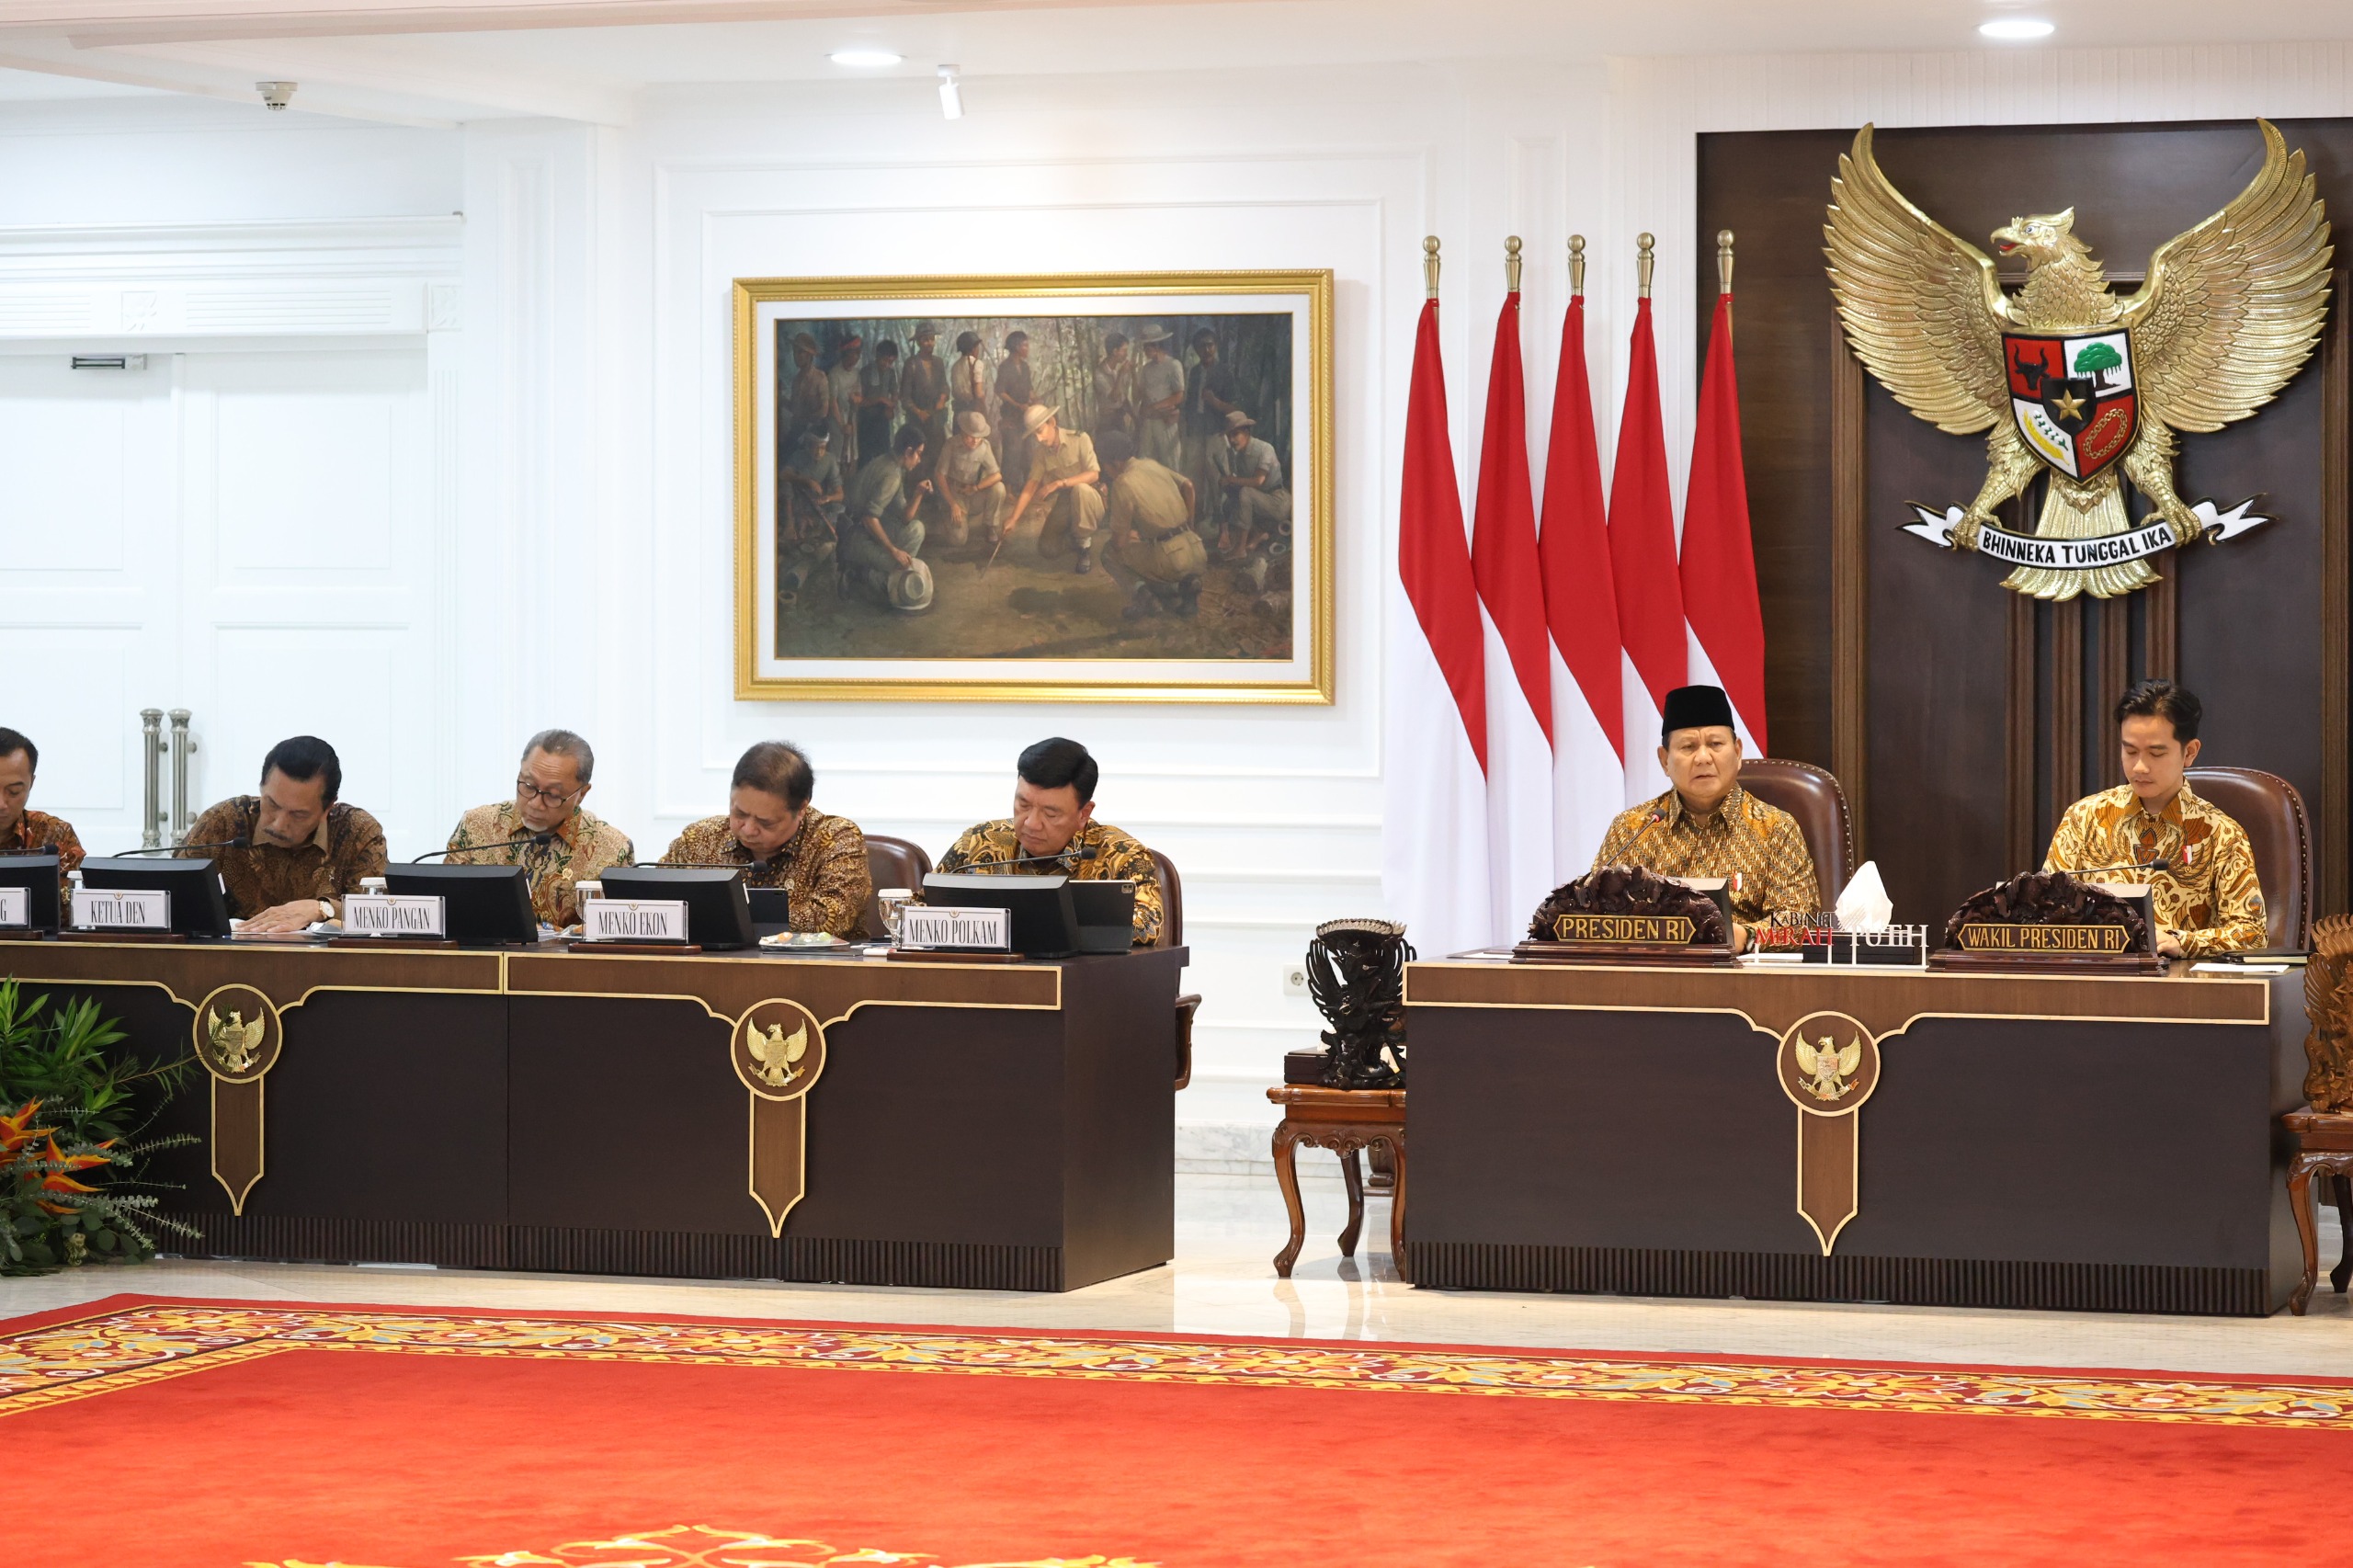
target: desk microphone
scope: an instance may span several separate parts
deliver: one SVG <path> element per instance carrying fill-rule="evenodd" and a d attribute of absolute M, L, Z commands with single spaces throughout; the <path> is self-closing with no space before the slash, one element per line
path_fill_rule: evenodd
<path fill-rule="evenodd" d="M 968 872 L 983 874 L 1014 867 L 1040 864 L 1059 865 L 1071 860 L 1086 861 L 1098 858 L 1100 851 L 1094 846 L 1064 850 L 1053 855 L 1024 857 L 1006 861 L 976 863 L 964 868 Z"/>
<path fill-rule="evenodd" d="M 544 846 L 554 838 L 556 831 L 550 829 L 529 836 L 505 841 L 432 852 L 414 858 L 410 864 L 417 864 L 438 858 L 505 847 L 529 846 Z"/>
<path fill-rule="evenodd" d="M 121 851 L 110 858 L 117 858 L 147 856 L 175 856 L 196 850 L 239 849 L 251 847 L 251 841 L 244 836 L 224 841 L 150 847 Z"/>

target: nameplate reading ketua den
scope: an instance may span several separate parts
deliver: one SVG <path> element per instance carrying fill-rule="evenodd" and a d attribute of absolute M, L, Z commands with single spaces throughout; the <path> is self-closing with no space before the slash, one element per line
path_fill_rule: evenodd
<path fill-rule="evenodd" d="M 80 889 L 73 899 L 74 925 L 77 929 L 93 930 L 170 931 L 169 893 L 161 890 L 103 890 Z"/>

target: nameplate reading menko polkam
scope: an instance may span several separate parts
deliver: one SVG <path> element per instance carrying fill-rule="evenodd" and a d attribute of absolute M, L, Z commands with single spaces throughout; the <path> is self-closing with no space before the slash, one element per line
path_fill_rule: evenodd
<path fill-rule="evenodd" d="M 2077 925 L 1974 923 L 1962 925 L 1958 935 L 1960 948 L 1965 951 L 2122 953 L 2131 950 L 2130 932 L 2121 925 Z"/>
<path fill-rule="evenodd" d="M 583 907 L 583 937 L 591 941 L 658 942 L 685 943 L 688 939 L 688 906 L 685 901 L 589 899 Z"/>
<path fill-rule="evenodd" d="M 1564 913 L 1555 916 L 1554 937 L 1556 940 L 1632 945 L 1688 945 L 1697 934 L 1694 921 L 1688 916 Z"/>
<path fill-rule="evenodd" d="M 904 947 L 1004 951 L 1010 949 L 1008 910 L 954 907 L 931 907 L 910 905 L 902 911 L 899 941 Z"/>
<path fill-rule="evenodd" d="M 161 890 L 96 890 L 79 889 L 73 900 L 73 923 L 76 929 L 97 930 L 170 931 L 169 893 Z"/>
<path fill-rule="evenodd" d="M 446 901 L 442 895 L 354 894 L 345 898 L 343 925 L 347 935 L 439 938 L 446 936 Z"/>

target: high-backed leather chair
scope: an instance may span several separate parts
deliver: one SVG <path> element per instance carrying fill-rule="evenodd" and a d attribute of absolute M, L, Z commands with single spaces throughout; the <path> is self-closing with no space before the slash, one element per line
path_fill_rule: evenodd
<path fill-rule="evenodd" d="M 1171 858 L 1157 849 L 1149 850 L 1157 868 L 1162 888 L 1164 918 L 1157 947 L 1166 949 L 1183 945 L 1183 901 L 1181 879 Z M 1198 994 L 1187 994 L 1176 998 L 1174 1088 L 1180 1091 L 1188 1085 L 1191 1071 L 1193 1020 L 1203 998 Z"/>
<path fill-rule="evenodd" d="M 2277 949 L 2302 949 L 2309 946 L 2311 928 L 2312 877 L 2309 824 L 2301 794 L 2291 783 L 2275 775 L 2253 768 L 2200 767 L 2187 770 L 2187 782 L 2195 792 L 2237 822 L 2247 833 L 2269 925 L 2267 946 Z"/>
<path fill-rule="evenodd" d="M 863 916 L 863 932 L 869 940 L 880 941 L 886 937 L 876 893 L 883 888 L 905 888 L 920 892 L 923 879 L 932 869 L 933 863 L 926 851 L 912 841 L 886 835 L 868 834 L 864 837 L 871 886 Z"/>
<path fill-rule="evenodd" d="M 1739 779 L 1741 786 L 1767 803 L 1790 813 L 1797 820 L 1813 857 L 1820 903 L 1828 909 L 1847 883 L 1856 864 L 1849 806 L 1836 777 L 1826 770 L 1802 762 L 1771 758 L 1754 758 L 1744 761 Z"/>

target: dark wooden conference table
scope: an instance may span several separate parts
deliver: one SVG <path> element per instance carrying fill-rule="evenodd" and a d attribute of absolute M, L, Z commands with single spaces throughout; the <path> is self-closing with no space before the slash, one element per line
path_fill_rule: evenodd
<path fill-rule="evenodd" d="M 2288 1153 L 2278 1116 L 2302 1104 L 2302 970 L 2273 977 L 2111 976 L 1805 968 L 1678 969 L 1453 960 L 1412 964 L 1407 972 L 1412 1185 L 1405 1239 L 1416 1284 L 1445 1288 L 2253 1315 L 2283 1306 L 2301 1271 L 2301 1251 L 2283 1188 Z M 1877 1039 L 1881 1069 L 1854 1131 L 1857 1209 L 1827 1250 L 1796 1205 L 1800 1113 L 1775 1064 L 1786 1032 L 1822 1012 L 1841 1015 Z"/>
<path fill-rule="evenodd" d="M 200 1145 L 157 1156 L 169 1210 L 204 1233 L 165 1247 L 189 1256 L 1036 1290 L 1065 1290 L 1162 1264 L 1173 1255 L 1173 1010 L 1185 949 L 1006 965 L 750 954 L 665 955 L 292 946 L 236 942 L 142 944 L 51 940 L 0 944 L 0 972 L 62 997 L 93 995 L 148 1056 L 183 1048 L 210 1017 L 274 1015 L 273 1058 L 249 1081 L 200 1070 L 155 1129 L 197 1133 Z M 738 1022 L 817 1022 L 823 1070 L 798 1100 L 761 1099 L 735 1042 Z M 754 1180 L 799 1184 L 779 1234 Z M 770 1127 L 790 1125 L 781 1165 L 756 1177 Z M 239 1213 L 230 1188 L 251 1176 Z"/>

